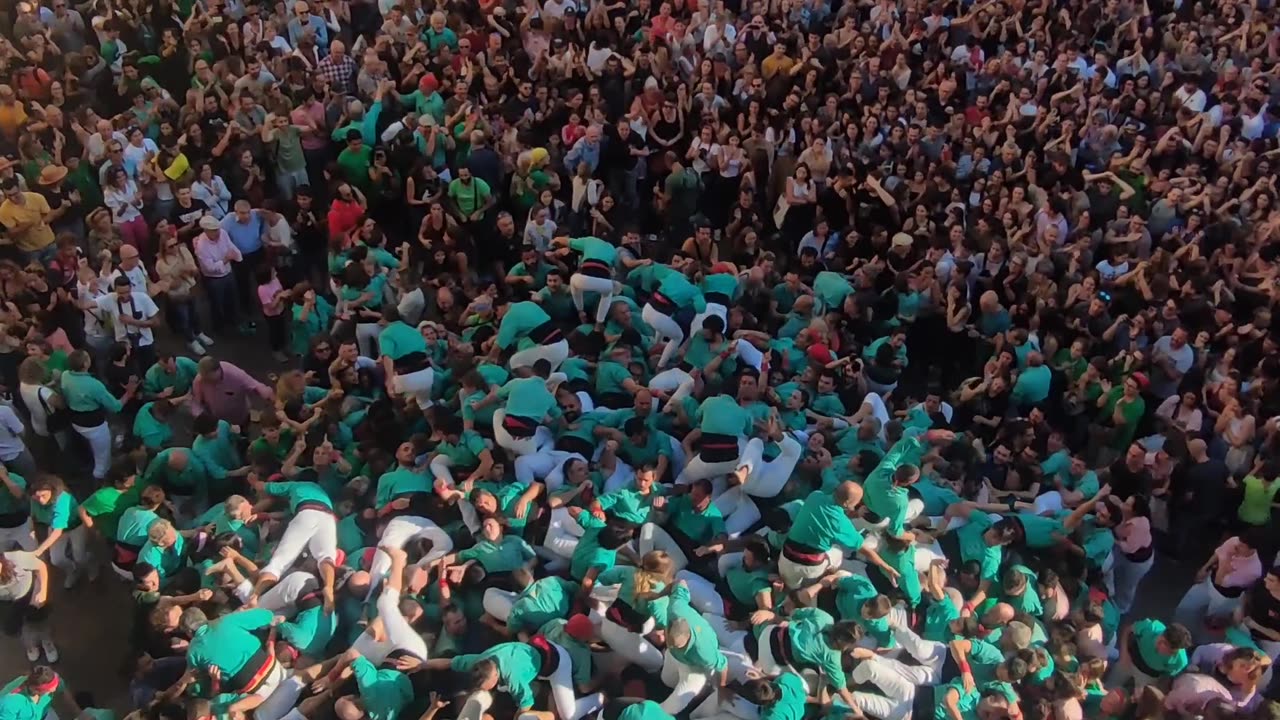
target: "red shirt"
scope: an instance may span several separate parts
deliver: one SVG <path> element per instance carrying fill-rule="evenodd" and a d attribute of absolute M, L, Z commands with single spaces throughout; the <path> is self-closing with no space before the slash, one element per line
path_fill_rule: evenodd
<path fill-rule="evenodd" d="M 328 221 L 330 238 L 344 236 L 359 223 L 364 214 L 363 208 L 355 201 L 345 201 L 337 197 L 333 201 L 328 213 Z"/>

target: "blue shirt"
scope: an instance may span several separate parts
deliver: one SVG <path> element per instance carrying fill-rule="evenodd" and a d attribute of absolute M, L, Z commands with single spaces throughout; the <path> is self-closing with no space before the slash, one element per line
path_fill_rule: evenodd
<path fill-rule="evenodd" d="M 261 238 L 265 231 L 265 225 L 261 217 L 256 210 L 251 210 L 248 223 L 239 222 L 235 213 L 228 213 L 221 221 L 221 226 L 227 233 L 231 242 L 244 256 L 261 250 L 263 246 Z"/>

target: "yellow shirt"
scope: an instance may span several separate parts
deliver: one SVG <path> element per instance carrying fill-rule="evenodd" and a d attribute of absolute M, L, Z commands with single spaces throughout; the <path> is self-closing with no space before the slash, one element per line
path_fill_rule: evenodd
<path fill-rule="evenodd" d="M 761 66 L 762 75 L 765 80 L 769 80 L 776 74 L 780 72 L 789 72 L 794 65 L 796 61 L 788 56 L 777 57 L 771 54 L 762 61 Z"/>
<path fill-rule="evenodd" d="M 20 205 L 6 199 L 0 206 L 0 223 L 10 230 L 10 235 L 19 250 L 30 252 L 43 249 L 54 242 L 55 237 L 51 227 L 42 218 L 52 210 L 44 197 L 36 193 L 22 192 L 25 203 Z M 13 227 L 24 224 L 28 225 L 26 230 L 14 232 Z"/>
<path fill-rule="evenodd" d="M 27 120 L 27 115 L 21 103 L 14 102 L 10 105 L 0 104 L 0 135 L 11 142 L 17 138 L 19 127 Z"/>

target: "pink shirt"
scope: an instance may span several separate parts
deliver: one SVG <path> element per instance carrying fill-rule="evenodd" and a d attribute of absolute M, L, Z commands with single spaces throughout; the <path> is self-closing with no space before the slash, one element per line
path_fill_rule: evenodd
<path fill-rule="evenodd" d="M 221 378 L 215 382 L 211 382 L 198 375 L 193 383 L 191 395 L 193 416 L 208 411 L 218 419 L 242 425 L 249 419 L 249 394 L 256 394 L 264 399 L 271 399 L 273 394 L 271 389 L 253 378 L 235 365 L 228 362 L 220 362 Z"/>
<path fill-rule="evenodd" d="M 1204 708 L 1213 700 L 1220 700 L 1234 706 L 1235 701 L 1228 689 L 1212 676 L 1195 673 L 1183 673 L 1175 678 L 1172 688 L 1165 698 L 1165 709 L 1191 716 L 1201 715 Z"/>
<path fill-rule="evenodd" d="M 194 246 L 197 263 L 202 274 L 207 277 L 218 278 L 224 277 L 232 272 L 231 263 L 227 260 L 228 254 L 235 261 L 242 260 L 241 253 L 232 243 L 226 230 L 220 228 L 217 240 L 211 240 L 205 232 L 201 232 L 194 238 Z"/>
<path fill-rule="evenodd" d="M 280 315 L 283 311 L 283 305 L 277 299 L 277 294 L 283 291 L 282 285 L 277 277 L 273 277 L 271 281 L 265 284 L 258 286 L 257 291 L 258 297 L 263 310 L 263 315 L 272 317 Z"/>
<path fill-rule="evenodd" d="M 310 133 L 302 133 L 301 138 L 301 144 L 304 149 L 309 150 L 324 149 L 328 147 L 328 139 L 325 134 L 325 112 L 323 104 L 316 102 L 309 107 L 305 105 L 294 108 L 290 113 L 291 122 L 296 125 L 305 126 L 313 123 L 319 131 Z"/>
<path fill-rule="evenodd" d="M 1231 537 L 1214 551 L 1218 563 L 1213 579 L 1216 585 L 1226 588 L 1249 587 L 1263 575 L 1262 564 L 1257 551 L 1245 556 L 1236 554 L 1242 543 L 1238 537 Z"/>
<path fill-rule="evenodd" d="M 1125 554 L 1132 554 L 1149 547 L 1152 542 L 1150 523 L 1148 519 L 1143 517 L 1136 517 L 1125 521 L 1118 526 L 1115 532 L 1117 545 Z"/>

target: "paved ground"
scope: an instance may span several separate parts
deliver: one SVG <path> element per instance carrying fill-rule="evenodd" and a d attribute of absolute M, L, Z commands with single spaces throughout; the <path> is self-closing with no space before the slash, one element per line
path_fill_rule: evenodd
<path fill-rule="evenodd" d="M 127 585 L 107 572 L 93 584 L 84 582 L 68 592 L 62 589 L 60 576 L 56 577 L 52 600 L 54 629 L 62 657 L 57 666 L 73 690 L 93 692 L 99 704 L 122 712 L 128 710 L 125 689 L 128 681 L 120 674 L 131 617 L 131 605 Z M 1143 614 L 1168 618 L 1185 590 L 1193 571 L 1174 562 L 1158 558 L 1156 565 L 1139 590 L 1138 605 Z M 281 368 L 271 361 L 264 332 L 257 337 L 219 339 L 216 351 L 218 357 L 234 362 L 261 378 Z M 27 671 L 28 665 L 20 645 L 12 639 L 0 637 L 0 684 Z"/>

